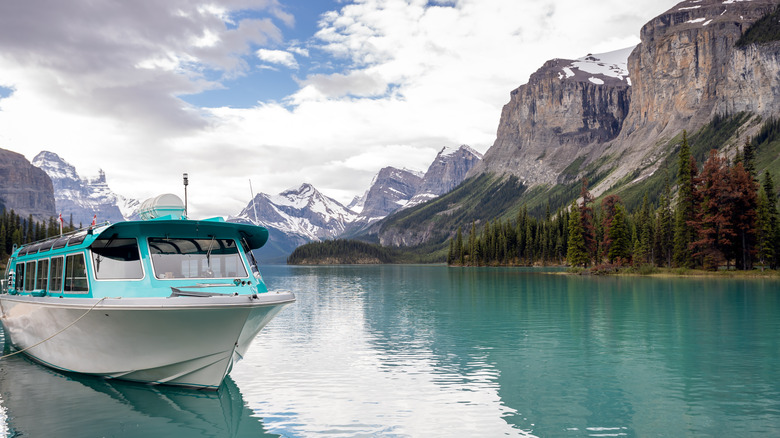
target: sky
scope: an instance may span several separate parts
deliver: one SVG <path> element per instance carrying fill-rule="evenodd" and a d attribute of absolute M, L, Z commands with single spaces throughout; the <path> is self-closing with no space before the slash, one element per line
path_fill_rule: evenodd
<path fill-rule="evenodd" d="M 386 165 L 424 172 L 442 147 L 466 144 L 483 153 L 494 143 L 502 107 L 511 93 L 549 58 L 572 59 L 638 45 L 641 26 L 678 3 L 672 0 L 400 0 L 96 0 L 29 0 L 0 2 L 0 148 L 22 153 L 29 161 L 42 150 L 54 152 L 75 166 L 81 177 L 95 176 L 102 168 L 114 193 L 141 200 L 163 193 L 183 194 L 182 173 L 189 173 L 188 202 L 190 218 L 236 215 L 251 199 L 250 189 L 272 195 L 307 182 L 344 205 L 367 189 L 374 175 Z"/>

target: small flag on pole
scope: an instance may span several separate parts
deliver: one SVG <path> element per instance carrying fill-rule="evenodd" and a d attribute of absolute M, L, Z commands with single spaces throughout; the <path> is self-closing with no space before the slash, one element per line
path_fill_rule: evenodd
<path fill-rule="evenodd" d="M 58 223 L 59 221 L 60 235 L 64 234 L 63 233 L 63 229 L 64 221 L 62 217 L 62 213 L 59 214 Z"/>
<path fill-rule="evenodd" d="M 91 224 L 93 226 L 97 225 L 96 224 L 96 213 L 93 217 Z"/>

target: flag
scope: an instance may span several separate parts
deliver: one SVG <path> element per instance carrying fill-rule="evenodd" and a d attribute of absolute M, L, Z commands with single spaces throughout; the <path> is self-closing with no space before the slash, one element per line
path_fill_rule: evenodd
<path fill-rule="evenodd" d="M 93 219 L 91 223 L 92 226 L 95 226 L 96 224 L 96 213 L 93 217 Z"/>
<path fill-rule="evenodd" d="M 63 232 L 63 229 L 64 221 L 62 217 L 62 213 L 60 213 L 59 216 L 58 220 L 60 229 L 60 233 L 62 236 Z"/>

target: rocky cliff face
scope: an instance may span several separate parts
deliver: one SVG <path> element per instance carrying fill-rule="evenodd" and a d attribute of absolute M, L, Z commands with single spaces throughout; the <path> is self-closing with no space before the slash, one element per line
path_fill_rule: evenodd
<path fill-rule="evenodd" d="M 735 43 L 750 25 L 775 8 L 776 0 L 729 1 L 715 0 L 687 0 L 647 23 L 640 32 L 641 43 L 630 57 L 628 66 L 633 82 L 631 109 L 625 129 L 624 137 L 641 128 L 653 130 L 659 134 L 672 134 L 691 125 L 702 125 L 717 113 L 731 113 L 747 110 L 764 115 L 776 108 L 776 104 L 761 103 L 768 98 L 775 103 L 780 97 L 777 93 L 768 92 L 767 86 L 777 85 L 776 53 L 773 67 L 759 59 L 766 55 L 766 51 L 753 45 L 750 56 L 745 50 L 736 48 Z"/>
<path fill-rule="evenodd" d="M 486 154 L 482 162 L 472 170 L 469 176 L 484 172 L 506 173 L 516 175 L 525 183 L 529 185 L 556 183 L 560 174 L 576 157 L 591 153 L 594 145 L 607 142 L 618 136 L 629 109 L 630 80 L 625 66 L 630 48 L 615 52 L 597 55 L 589 55 L 576 60 L 554 59 L 546 63 L 530 77 L 528 83 L 512 91 L 510 95 L 510 102 L 504 106 L 498 128 L 496 141 Z"/>
<path fill-rule="evenodd" d="M 641 44 L 632 50 L 589 56 L 576 60 L 551 60 L 530 77 L 528 83 L 513 91 L 502 113 L 495 143 L 485 155 L 483 164 L 473 169 L 471 175 L 485 172 L 516 175 L 527 185 L 550 184 L 569 181 L 588 164 L 603 158 L 600 170 L 611 172 L 592 192 L 599 195 L 629 173 L 638 171 L 642 174 L 652 173 L 664 152 L 663 145 L 684 130 L 694 132 L 718 114 L 731 114 L 746 111 L 765 117 L 780 114 L 780 43 L 754 44 L 739 48 L 734 44 L 750 25 L 776 8 L 779 0 L 687 0 L 648 22 L 641 30 Z M 581 166 L 569 166 L 579 158 Z"/>
<path fill-rule="evenodd" d="M 464 180 L 469 170 L 481 161 L 483 155 L 465 144 L 457 148 L 451 147 L 444 147 L 438 154 L 424 175 L 416 193 L 402 208 L 410 208 L 449 192 Z"/>
<path fill-rule="evenodd" d="M 733 114 L 745 111 L 764 117 L 776 117 L 780 110 L 780 44 L 774 43 L 736 47 L 735 43 L 750 25 L 775 9 L 780 2 L 776 0 L 727 1 L 717 0 L 688 0 L 681 3 L 650 21 L 641 30 L 641 43 L 629 57 L 628 66 L 633 82 L 632 86 L 630 110 L 619 137 L 603 151 L 621 157 L 620 163 L 608 177 L 592 190 L 596 194 L 602 193 L 627 174 L 638 171 L 641 177 L 655 171 L 664 153 L 663 145 L 684 130 L 694 132 L 718 114 Z"/>
<path fill-rule="evenodd" d="M 403 169 L 399 169 L 392 167 L 386 167 L 381 169 L 372 182 L 364 198 L 362 211 L 351 228 L 366 226 L 383 218 L 407 204 L 418 191 L 423 181 L 423 174 Z"/>
<path fill-rule="evenodd" d="M 15 213 L 25 218 L 31 214 L 37 221 L 43 221 L 55 216 L 55 202 L 53 185 L 46 173 L 34 166 L 22 155 L 11 151 L 0 149 L 0 200 L 7 210 L 13 209 Z"/>
<path fill-rule="evenodd" d="M 94 178 L 83 178 L 79 176 L 74 167 L 55 153 L 47 151 L 43 151 L 33 158 L 32 164 L 46 173 L 51 179 L 53 186 L 57 212 L 62 214 L 67 222 L 72 214 L 74 226 L 88 226 L 95 216 L 98 222 L 109 221 L 113 223 L 132 218 L 139 204 L 137 200 L 128 199 L 114 193 L 108 186 L 104 172 L 100 171 L 98 176 Z"/>

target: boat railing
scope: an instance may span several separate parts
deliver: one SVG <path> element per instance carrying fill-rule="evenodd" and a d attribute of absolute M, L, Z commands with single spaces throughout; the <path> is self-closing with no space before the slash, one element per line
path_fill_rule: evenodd
<path fill-rule="evenodd" d="M 92 234 L 92 230 L 96 228 L 104 226 L 111 225 L 110 221 L 107 220 L 102 222 L 95 225 L 91 225 L 67 232 L 60 235 L 51 236 L 31 242 L 22 244 L 18 246 L 14 245 L 13 253 L 17 248 L 29 247 L 49 241 L 53 241 L 63 237 L 74 236 L 78 235 L 81 233 L 88 234 Z"/>

